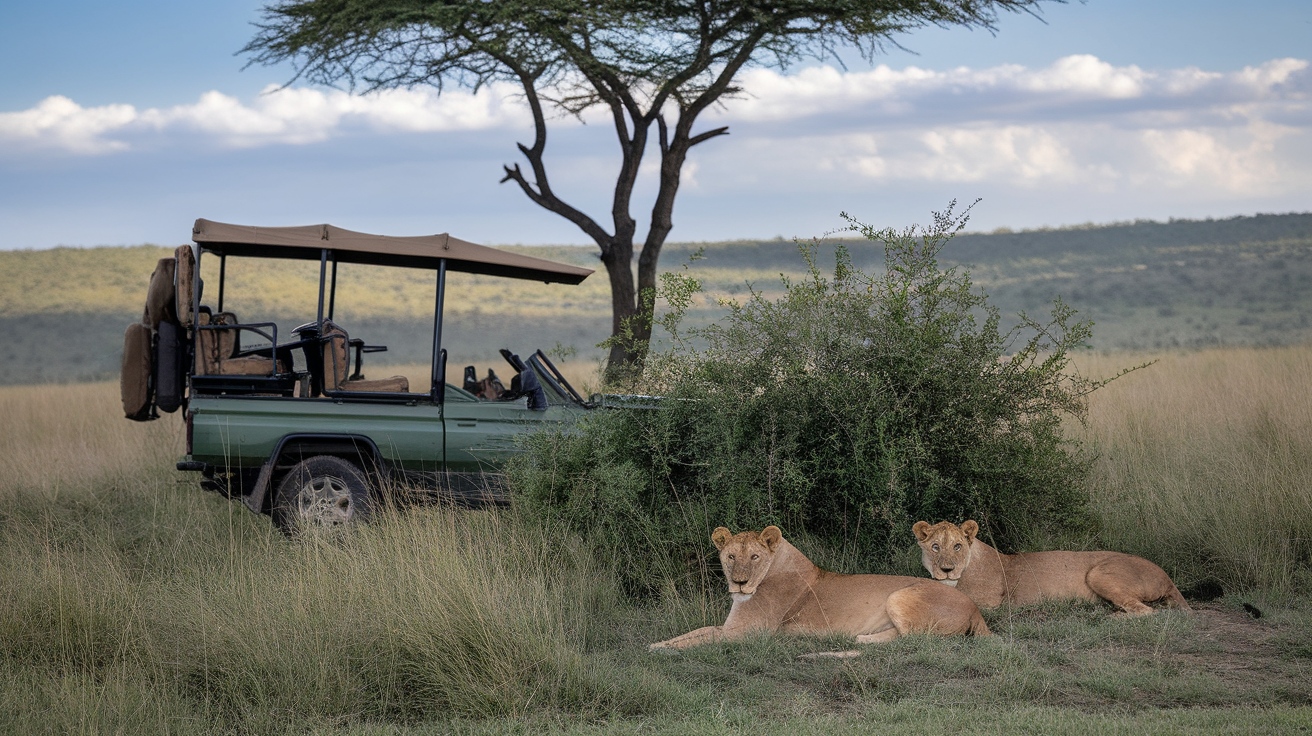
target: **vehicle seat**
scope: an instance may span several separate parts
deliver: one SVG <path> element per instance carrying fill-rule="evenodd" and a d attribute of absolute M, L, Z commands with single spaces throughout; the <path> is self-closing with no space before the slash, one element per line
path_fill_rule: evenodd
<path fill-rule="evenodd" d="M 275 373 L 276 364 L 273 358 L 268 356 L 237 356 L 240 349 L 238 319 L 232 312 L 223 312 L 210 316 L 206 310 L 200 310 L 197 321 L 200 326 L 215 325 L 232 325 L 229 329 L 199 329 L 197 337 L 196 375 L 226 375 L 271 376 Z"/>
<path fill-rule="evenodd" d="M 350 340 L 346 331 L 330 320 L 324 320 L 321 340 L 323 348 L 323 365 L 324 369 L 323 384 L 324 393 L 343 391 L 392 393 L 409 393 L 408 379 L 402 375 L 383 379 L 351 378 L 349 359 Z"/>

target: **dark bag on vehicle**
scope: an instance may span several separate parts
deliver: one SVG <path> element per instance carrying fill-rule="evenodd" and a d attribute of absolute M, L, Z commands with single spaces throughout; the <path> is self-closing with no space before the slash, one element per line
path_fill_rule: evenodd
<path fill-rule="evenodd" d="M 503 349 L 502 353 L 511 364 L 519 372 L 511 380 L 511 388 L 501 396 L 501 400 L 512 400 L 527 396 L 527 408 L 531 410 L 540 411 L 546 410 L 548 406 L 545 392 L 538 381 L 536 373 L 521 360 L 518 355 L 514 355 Z"/>
<path fill-rule="evenodd" d="M 535 372 L 531 369 L 526 369 L 516 377 L 520 380 L 520 391 L 527 396 L 527 408 L 536 411 L 545 411 L 548 407 L 545 391 L 541 386 Z"/>
<path fill-rule="evenodd" d="M 128 326 L 125 332 L 120 381 L 122 405 L 127 418 L 137 421 L 146 421 L 158 418 L 152 402 L 153 383 L 152 378 L 152 352 L 151 345 L 152 337 L 150 327 L 140 323 L 133 323 Z"/>

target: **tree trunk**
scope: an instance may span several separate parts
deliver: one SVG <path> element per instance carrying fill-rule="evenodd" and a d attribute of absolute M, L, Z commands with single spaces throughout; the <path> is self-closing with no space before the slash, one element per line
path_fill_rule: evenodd
<path fill-rule="evenodd" d="M 651 316 L 648 309 L 644 311 L 635 282 L 632 266 L 633 244 L 631 237 L 626 239 L 612 239 L 601 257 L 609 278 L 612 301 L 612 328 L 609 340 L 610 350 L 605 375 L 606 383 L 625 383 L 636 377 L 641 371 L 651 333 Z"/>

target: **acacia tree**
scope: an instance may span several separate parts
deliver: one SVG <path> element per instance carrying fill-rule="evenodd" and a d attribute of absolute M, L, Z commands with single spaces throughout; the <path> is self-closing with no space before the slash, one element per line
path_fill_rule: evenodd
<path fill-rule="evenodd" d="M 673 226 L 672 216 L 682 168 L 692 147 L 729 132 L 727 126 L 693 132 L 698 117 L 714 103 L 740 92 L 734 78 L 751 63 L 780 68 L 808 58 L 824 60 L 840 48 L 854 48 L 868 61 L 902 32 L 929 25 L 992 29 L 1000 11 L 1035 12 L 1040 0 L 798 0 L 731 2 L 688 0 L 585 1 L 581 0 L 285 0 L 264 6 L 256 37 L 243 50 L 255 64 L 293 63 L 296 80 L 369 91 L 430 85 L 441 91 L 450 85 L 476 90 L 492 82 L 508 81 L 521 86 L 535 124 L 533 145 L 517 145 L 529 164 L 531 177 L 517 164 L 505 166 L 502 182 L 514 181 L 533 202 L 573 222 L 597 244 L 612 287 L 613 337 L 609 359 L 609 373 L 641 365 L 651 333 L 651 303 L 660 251 Z M 551 187 L 544 159 L 549 107 L 575 116 L 598 104 L 610 112 L 621 152 L 608 227 L 570 204 Z M 634 189 L 653 131 L 660 159 L 658 186 L 638 260 L 636 285 L 632 265 L 638 225 L 631 214 Z"/>

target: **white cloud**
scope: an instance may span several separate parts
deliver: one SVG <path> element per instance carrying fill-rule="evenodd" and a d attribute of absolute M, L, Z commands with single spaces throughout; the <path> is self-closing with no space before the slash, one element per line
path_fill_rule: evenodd
<path fill-rule="evenodd" d="M 43 100 L 36 108 L 14 113 L 0 113 L 0 141 L 8 139 L 17 143 L 43 144 L 80 154 L 94 154 L 126 149 L 126 144 L 102 137 L 106 132 L 116 130 L 132 122 L 137 113 L 131 105 L 112 105 L 86 110 L 64 96 L 53 96 Z"/>
<path fill-rule="evenodd" d="M 430 89 L 393 90 L 362 96 L 300 88 L 269 87 L 249 104 L 216 91 L 205 92 L 195 104 L 139 110 L 129 104 L 84 108 L 62 96 L 49 97 L 32 110 L 0 114 L 0 144 L 60 150 L 76 154 L 100 154 L 168 144 L 173 138 L 197 133 L 222 146 L 239 148 L 283 144 L 297 145 L 325 141 L 360 125 L 377 133 L 466 131 L 508 127 L 523 128 L 531 123 L 527 110 L 514 96 L 515 88 L 509 85 L 493 85 L 476 92 L 452 91 L 439 96 Z"/>
<path fill-rule="evenodd" d="M 1178 188 L 1192 186 L 1199 182 L 1213 183 L 1217 188 L 1245 194 L 1277 192 L 1291 184 L 1289 173 L 1285 169 L 1289 162 L 1276 154 L 1280 139 L 1297 134 L 1291 129 L 1254 120 L 1239 136 L 1228 130 L 1145 130 L 1140 133 L 1142 145 L 1156 165 L 1152 178 L 1161 184 Z M 1308 182 L 1307 161 L 1303 161 L 1302 177 L 1305 186 Z"/>
<path fill-rule="evenodd" d="M 977 181 L 989 178 L 1014 178 L 1023 181 L 1050 180 L 1071 180 L 1077 168 L 1069 150 L 1052 133 L 1026 126 L 1005 126 L 1001 128 L 932 130 L 922 135 L 921 142 L 929 154 L 921 164 L 924 178 L 951 181 Z"/>

